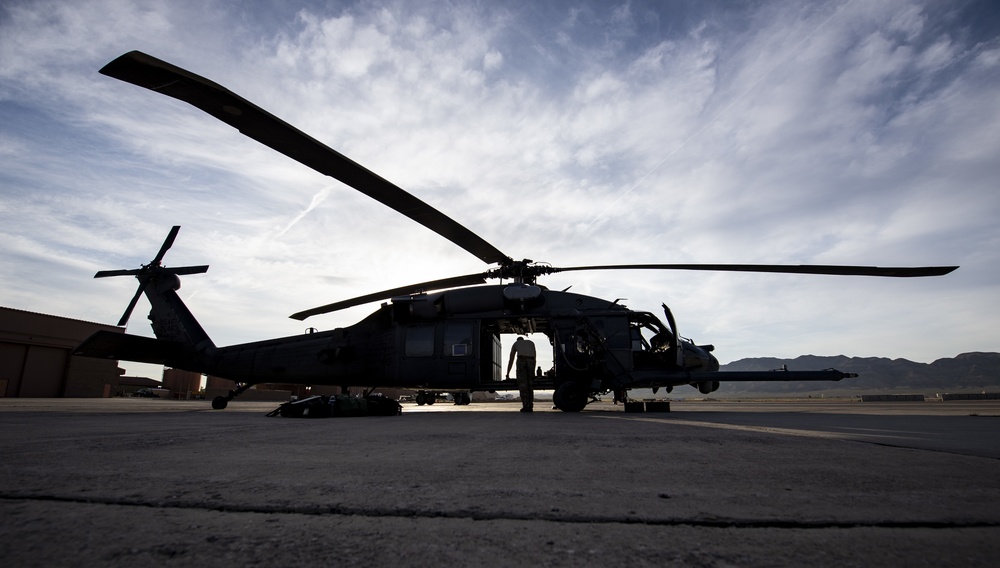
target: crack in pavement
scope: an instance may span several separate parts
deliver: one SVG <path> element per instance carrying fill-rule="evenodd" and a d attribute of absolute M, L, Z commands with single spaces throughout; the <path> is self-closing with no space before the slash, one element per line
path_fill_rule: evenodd
<path fill-rule="evenodd" d="M 878 528 L 911 529 L 955 529 L 1000 527 L 1000 521 L 925 520 L 903 521 L 825 520 L 803 521 L 767 519 L 679 518 L 648 518 L 644 517 L 530 513 L 488 513 L 463 510 L 451 511 L 433 511 L 399 508 L 387 509 L 354 507 L 334 505 L 251 505 L 226 504 L 212 505 L 198 502 L 124 499 L 109 497 L 84 497 L 6 493 L 0 493 L 0 501 L 29 501 L 161 509 L 180 509 L 227 513 L 261 514 L 265 515 L 352 516 L 379 518 L 463 519 L 477 521 L 534 521 L 576 524 L 619 524 L 661 526 L 686 526 L 708 528 L 762 529 L 767 528 L 816 530 L 821 529 Z"/>

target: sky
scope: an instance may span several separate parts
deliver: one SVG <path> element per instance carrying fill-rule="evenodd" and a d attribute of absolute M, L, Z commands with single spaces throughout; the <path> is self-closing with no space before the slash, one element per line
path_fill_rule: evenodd
<path fill-rule="evenodd" d="M 905 266 L 961 265 L 952 275 L 921 279 L 662 271 L 569 272 L 544 277 L 541 285 L 612 299 L 659 315 L 661 302 L 673 309 L 681 335 L 715 346 L 721 363 L 748 357 L 815 355 L 904 358 L 923 363 L 972 351 L 1000 351 L 1000 8 L 990 0 L 550 2 L 370 1 L 351 2 L 76 0 L 6 0 L 0 4 L 0 306 L 110 324 L 118 321 L 136 287 L 132 278 L 92 279 L 97 270 L 136 268 L 152 259 L 172 225 L 183 226 L 164 265 L 211 265 L 207 274 L 184 277 L 180 295 L 219 346 L 351 325 L 378 307 L 376 303 L 299 321 L 287 318 L 296 311 L 384 289 L 492 268 L 449 241 L 329 177 L 280 155 L 183 102 L 98 74 L 98 69 L 124 52 L 140 50 L 220 83 L 441 210 L 510 256 L 565 266 L 631 263 L 734 263 Z M 143 298 L 128 325 L 128 333 L 151 336 Z M 129 374 L 142 374 L 143 366 L 122 362 Z"/>

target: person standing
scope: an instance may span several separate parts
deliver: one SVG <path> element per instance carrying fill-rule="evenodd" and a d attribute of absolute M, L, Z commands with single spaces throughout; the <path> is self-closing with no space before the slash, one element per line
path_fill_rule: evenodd
<path fill-rule="evenodd" d="M 521 412 L 533 412 L 533 381 L 535 370 L 536 349 L 534 343 L 520 335 L 513 345 L 511 351 L 505 378 L 510 379 L 510 372 L 516 360 L 516 379 L 522 403 Z"/>

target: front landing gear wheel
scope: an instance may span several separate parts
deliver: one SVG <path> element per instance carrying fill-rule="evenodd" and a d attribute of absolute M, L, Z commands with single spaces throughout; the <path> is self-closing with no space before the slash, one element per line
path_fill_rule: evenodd
<path fill-rule="evenodd" d="M 560 410 L 567 412 L 579 412 L 588 404 L 588 392 L 580 384 L 573 382 L 567 382 L 560 385 L 557 388 L 553 396 L 553 404 Z"/>
<path fill-rule="evenodd" d="M 220 410 L 225 409 L 228 405 L 228 399 L 223 396 L 216 396 L 212 401 L 212 408 L 216 410 Z"/>

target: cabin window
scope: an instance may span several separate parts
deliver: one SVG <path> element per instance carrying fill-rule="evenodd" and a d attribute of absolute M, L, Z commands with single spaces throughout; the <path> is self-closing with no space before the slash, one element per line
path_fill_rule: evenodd
<path fill-rule="evenodd" d="M 632 349 L 634 351 L 649 351 L 649 346 L 648 341 L 643 337 L 640 328 L 636 326 L 631 326 L 630 330 Z"/>
<path fill-rule="evenodd" d="M 444 347 L 443 352 L 445 356 L 466 356 L 472 354 L 472 347 L 473 327 L 471 323 L 450 323 L 445 326 L 443 339 Z"/>
<path fill-rule="evenodd" d="M 433 355 L 434 339 L 434 326 L 414 326 L 406 329 L 405 357 L 429 357 Z"/>

